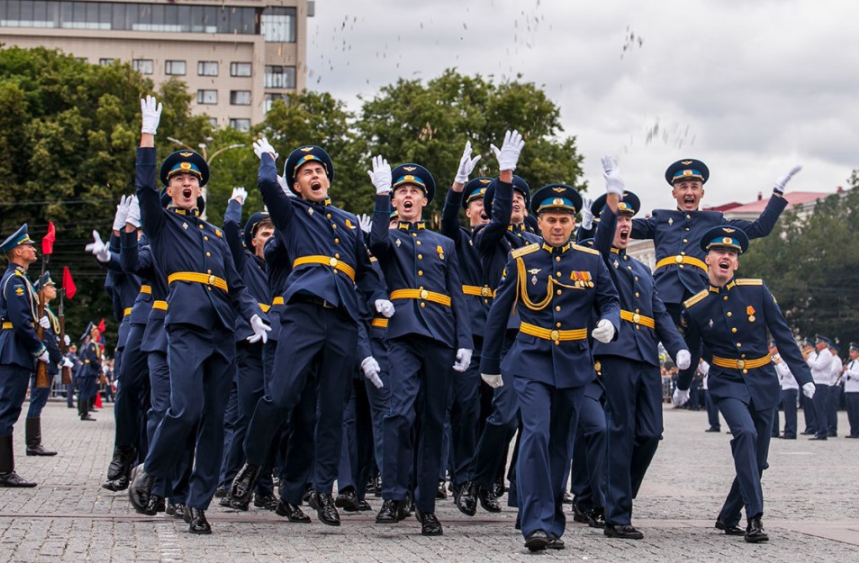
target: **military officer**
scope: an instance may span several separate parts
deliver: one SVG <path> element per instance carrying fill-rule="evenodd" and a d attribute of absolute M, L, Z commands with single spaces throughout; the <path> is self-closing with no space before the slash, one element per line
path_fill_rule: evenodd
<path fill-rule="evenodd" d="M 81 421 L 96 421 L 89 413 L 92 402 L 97 392 L 97 380 L 101 373 L 101 364 L 104 351 L 104 347 L 100 342 L 100 331 L 91 321 L 82 339 L 83 343 L 80 350 L 80 358 L 82 365 L 76 376 L 78 387 L 78 412 Z"/>
<path fill-rule="evenodd" d="M 778 353 L 777 345 L 773 340 L 770 344 L 770 352 L 778 376 L 781 389 L 781 403 L 784 411 L 785 421 L 784 430 L 780 437 L 784 439 L 796 439 L 797 433 L 797 405 L 799 386 L 793 376 L 787 363 L 783 361 Z M 777 429 L 778 425 L 774 425 Z"/>
<path fill-rule="evenodd" d="M 571 243 L 577 209 L 581 209 L 582 199 L 574 188 L 557 184 L 544 187 L 533 195 L 532 206 L 542 233 L 542 241 L 513 251 L 487 320 L 481 369 L 484 379 L 500 381 L 502 371 L 511 375 L 508 379 L 515 388 L 522 419 L 518 478 L 521 529 L 528 550 L 541 550 L 551 546 L 560 547 L 565 525 L 563 510 L 563 482 L 570 465 L 570 433 L 573 416 L 602 395 L 587 342 L 587 326 L 593 314 L 598 318 L 592 337 L 606 343 L 614 339 L 620 324 L 618 296 L 606 267 L 597 251 Z M 515 306 L 518 310 L 521 324 L 515 340 L 502 362 L 501 355 L 508 319 Z"/>
<path fill-rule="evenodd" d="M 264 322 L 265 314 L 250 295 L 237 272 L 221 230 L 199 218 L 198 197 L 209 176 L 208 164 L 200 155 L 191 151 L 177 151 L 162 162 L 160 178 L 173 205 L 164 210 L 155 182 L 156 151 L 153 145 L 162 107 L 150 96 L 140 102 L 143 118 L 140 147 L 137 153 L 136 183 L 143 230 L 149 240 L 152 252 L 168 283 L 166 327 L 171 389 L 171 406 L 156 430 L 145 461 L 129 487 L 129 498 L 136 511 L 145 512 L 156 478 L 169 479 L 181 459 L 190 435 L 197 434 L 194 467 L 186 503 L 185 519 L 192 534 L 211 534 L 211 528 L 204 514 L 216 490 L 223 443 L 223 417 L 235 359 L 234 334 L 236 310 L 250 323 L 255 341 L 264 340 L 269 329 Z"/>
<path fill-rule="evenodd" d="M 744 230 L 723 224 L 707 231 L 699 242 L 708 270 L 709 287 L 685 302 L 681 325 L 690 337 L 701 340 L 712 357 L 708 383 L 710 391 L 732 434 L 731 448 L 737 474 L 715 525 L 729 535 L 743 535 L 747 542 L 758 543 L 769 539 L 762 526 L 763 498 L 761 483 L 762 472 L 766 467 L 774 412 L 780 397 L 780 388 L 766 340 L 767 328 L 777 344 L 782 360 L 787 363 L 806 395 L 815 395 L 815 385 L 787 324 L 774 298 L 760 279 L 735 279 L 735 272 L 739 265 L 739 255 L 748 248 L 749 239 Z M 688 400 L 690 378 L 681 374 L 674 395 L 674 404 L 681 405 Z M 748 526 L 744 531 L 738 526 L 744 504 Z"/>
<path fill-rule="evenodd" d="M 808 352 L 807 360 L 816 388 L 813 404 L 816 434 L 810 440 L 827 440 L 829 436 L 828 397 L 832 375 L 833 356 L 829 349 L 830 341 L 827 337 L 818 334 L 815 338 L 814 349 Z"/>
<path fill-rule="evenodd" d="M 849 360 L 844 369 L 844 389 L 847 406 L 848 418 L 850 426 L 850 431 L 846 438 L 859 438 L 859 344 L 851 341 L 849 349 Z"/>
<path fill-rule="evenodd" d="M 387 326 L 390 393 L 389 411 L 383 421 L 384 459 L 381 467 L 383 504 L 376 518 L 378 524 L 391 524 L 403 520 L 414 456 L 410 436 L 415 417 L 415 400 L 422 394 L 420 429 L 416 442 L 418 453 L 414 462 L 416 515 L 421 523 L 423 535 L 442 535 L 443 529 L 435 514 L 435 500 L 442 455 L 444 415 L 453 371 L 463 373 L 471 363 L 473 345 L 467 304 L 463 293 L 457 254 L 452 240 L 427 229 L 422 217 L 423 210 L 435 195 L 435 182 L 428 170 L 418 164 L 403 164 L 392 170 L 382 157 L 376 156 L 370 176 L 377 193 L 369 247 L 379 262 L 396 309 Z M 393 206 L 400 212 L 397 228 L 389 229 L 385 223 Z"/>
<path fill-rule="evenodd" d="M 13 441 L 13 427 L 20 414 L 30 377 L 35 370 L 37 361 L 46 363 L 50 361 L 48 349 L 37 337 L 35 327 L 37 320 L 38 297 L 27 276 L 27 269 L 38 259 L 34 243 L 29 237 L 27 225 L 25 223 L 0 245 L 0 250 L 6 257 L 9 264 L 0 281 L 0 373 L 0 487 L 35 487 L 35 483 L 26 481 L 15 472 Z"/>
<path fill-rule="evenodd" d="M 608 193 L 595 201 L 595 207 L 602 208 L 593 246 L 601 254 L 620 297 L 622 323 L 616 341 L 608 343 L 595 342 L 593 351 L 606 393 L 606 412 L 608 435 L 604 534 L 608 537 L 640 540 L 644 535 L 631 524 L 632 505 L 662 437 L 662 390 L 658 343 L 662 343 L 680 369 L 688 369 L 691 356 L 656 290 L 649 268 L 626 253 L 632 227 L 632 218 L 640 209 L 640 201 L 634 193 L 625 190 L 619 170 L 611 157 L 603 157 L 603 164 Z"/>

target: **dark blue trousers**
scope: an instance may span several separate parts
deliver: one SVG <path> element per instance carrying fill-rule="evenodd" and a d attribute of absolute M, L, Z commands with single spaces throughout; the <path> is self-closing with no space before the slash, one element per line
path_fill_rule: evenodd
<path fill-rule="evenodd" d="M 41 412 L 48 400 L 53 382 L 54 378 L 54 374 L 48 372 L 48 387 L 42 388 L 36 387 L 35 376 L 31 377 L 30 386 L 30 400 L 27 414 L 27 418 L 40 418 Z"/>
<path fill-rule="evenodd" d="M 762 471 L 768 467 L 767 463 L 774 409 L 756 410 L 753 404 L 748 405 L 736 398 L 719 398 L 717 405 L 732 434 L 731 447 L 736 473 L 730 491 L 720 512 L 719 519 L 729 526 L 737 526 L 741 518 L 741 510 L 744 505 L 747 519 L 763 514 L 763 497 L 761 483 Z"/>
<path fill-rule="evenodd" d="M 237 381 L 238 375 L 236 371 L 230 386 L 229 396 L 224 418 L 224 443 L 219 475 L 219 487 L 228 488 L 233 478 L 228 479 L 228 458 L 234 445 L 235 426 L 238 418 L 238 385 Z M 232 477 L 236 476 L 234 471 Z"/>
<path fill-rule="evenodd" d="M 12 365 L 0 365 L 0 436 L 13 435 L 13 427 L 20 415 L 28 386 L 33 369 L 27 369 Z"/>
<path fill-rule="evenodd" d="M 859 438 L 859 392 L 845 392 L 845 396 L 847 408 L 848 418 L 850 426 L 850 433 L 849 435 L 855 438 Z"/>
<path fill-rule="evenodd" d="M 709 427 L 713 429 L 720 430 L 721 426 L 719 417 L 719 413 L 710 394 L 709 390 L 705 390 L 705 403 L 708 415 L 708 419 Z"/>
<path fill-rule="evenodd" d="M 344 414 L 344 436 L 338 480 L 338 489 L 341 491 L 350 486 L 354 488 L 359 499 L 365 499 L 367 482 L 376 457 L 381 459 L 384 454 L 383 447 L 382 426 L 383 418 L 388 413 L 389 390 L 389 374 L 384 371 L 379 375 L 385 387 L 378 389 L 365 379 L 359 368 L 354 379 L 354 388 Z"/>
<path fill-rule="evenodd" d="M 389 411 L 383 420 L 383 434 L 382 495 L 385 500 L 404 500 L 409 488 L 412 466 L 416 458 L 415 475 L 415 505 L 422 513 L 434 512 L 439 472 L 442 456 L 444 419 L 449 387 L 453 373 L 452 367 L 455 360 L 455 350 L 440 342 L 421 336 L 410 335 L 389 341 L 390 385 Z M 421 413 L 420 432 L 415 441 L 416 457 L 413 449 L 411 431 L 416 419 L 416 410 Z M 420 393 L 422 404 L 415 404 Z"/>
<path fill-rule="evenodd" d="M 797 435 L 797 403 L 798 389 L 782 389 L 781 394 L 781 403 L 784 410 L 785 425 L 784 426 L 784 436 L 787 438 L 795 438 Z"/>
<path fill-rule="evenodd" d="M 572 469 L 570 490 L 578 507 L 584 510 L 601 509 L 606 506 L 606 458 L 607 428 L 606 413 L 603 407 L 604 388 L 598 383 L 593 382 L 583 387 L 582 395 L 577 403 L 567 446 L 572 456 Z M 565 473 L 561 487 L 565 487 L 566 475 Z"/>
<path fill-rule="evenodd" d="M 294 505 L 300 505 L 307 483 L 313 484 L 314 472 L 315 443 L 318 436 L 315 430 L 317 424 L 317 386 L 319 379 L 314 376 L 306 378 L 305 387 L 301 391 L 298 403 L 287 415 L 286 420 L 274 435 L 286 443 L 280 445 L 284 453 L 284 459 L 279 493 L 282 500 Z M 286 426 L 286 431 L 281 430 Z"/>
<path fill-rule="evenodd" d="M 141 412 L 142 406 L 141 396 L 150 392 L 150 387 L 148 363 L 148 354 L 142 352 L 141 348 L 145 326 L 137 325 L 130 325 L 120 370 L 118 370 L 117 393 L 114 409 L 115 423 L 115 447 L 137 446 L 140 440 L 141 430 L 141 423 L 146 424 Z"/>
<path fill-rule="evenodd" d="M 800 393 L 800 400 L 804 415 L 805 425 L 805 432 L 815 434 L 817 433 L 817 427 L 813 400 L 808 398 L 804 395 Z"/>
<path fill-rule="evenodd" d="M 833 385 L 829 388 L 827 409 L 828 431 L 828 435 L 832 437 L 837 436 L 837 428 L 838 424 L 837 413 L 841 400 L 841 395 L 844 389 L 839 385 Z"/>
<path fill-rule="evenodd" d="M 615 526 L 631 524 L 632 503 L 638 492 L 647 470 L 657 450 L 663 431 L 662 404 L 662 385 L 659 367 L 614 356 L 601 356 L 602 375 L 601 381 L 605 387 L 607 428 L 606 515 L 606 522 Z"/>
<path fill-rule="evenodd" d="M 828 421 L 829 397 L 830 386 L 823 384 L 815 384 L 816 389 L 813 399 L 813 405 L 815 416 L 815 435 L 820 438 L 826 439 L 829 435 Z"/>
<path fill-rule="evenodd" d="M 357 347 L 357 324 L 343 312 L 304 302 L 295 302 L 284 308 L 281 320 L 281 327 L 271 380 L 267 386 L 265 396 L 258 401 L 245 438 L 245 452 L 249 463 L 262 467 L 268 458 L 272 442 L 291 412 L 300 401 L 309 377 L 315 376 L 317 422 L 314 439 L 316 454 L 312 481 L 317 492 L 330 494 L 338 471 L 342 442 L 344 407 L 350 391 Z"/>
<path fill-rule="evenodd" d="M 779 400 L 779 404 L 777 404 L 773 411 L 773 422 L 771 430 L 771 437 L 775 438 L 779 438 L 780 419 L 779 414 L 779 408 L 781 404 L 781 397 Z"/>
<path fill-rule="evenodd" d="M 186 443 L 189 435 L 196 430 L 196 451 L 186 504 L 192 508 L 207 509 L 217 487 L 223 448 L 224 420 L 230 382 L 235 368 L 235 345 L 233 333 L 217 327 L 211 333 L 183 325 L 171 325 L 166 327 L 168 338 L 168 359 L 170 374 L 170 407 L 155 433 L 144 466 L 146 472 L 156 478 L 171 479 L 174 470 L 179 464 L 185 449 L 176 445 Z"/>
<path fill-rule="evenodd" d="M 459 486 L 468 481 L 472 470 L 477 449 L 480 408 L 480 388 L 481 380 L 479 368 L 481 356 L 479 348 L 475 347 L 471 363 L 466 371 L 462 373 L 454 373 L 450 390 L 450 408 L 449 412 L 450 434 L 449 462 L 451 481 L 454 486 Z"/>

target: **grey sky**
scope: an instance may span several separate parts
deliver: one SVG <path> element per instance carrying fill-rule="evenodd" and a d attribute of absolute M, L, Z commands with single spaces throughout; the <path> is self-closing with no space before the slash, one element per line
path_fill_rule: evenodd
<path fill-rule="evenodd" d="M 561 109 L 566 134 L 576 135 L 593 195 L 603 190 L 599 161 L 602 154 L 615 154 L 630 188 L 642 197 L 644 209 L 673 206 L 663 174 L 668 164 L 681 158 L 700 158 L 711 169 L 705 204 L 755 200 L 758 190 L 769 195 L 774 180 L 797 162 L 805 168 L 790 184 L 790 191 L 835 191 L 859 165 L 859 45 L 855 28 L 859 5 L 848 1 L 794 1 L 684 0 L 587 2 L 570 0 L 425 0 L 421 3 L 398 0 L 318 0 L 315 17 L 309 20 L 308 56 L 310 89 L 326 90 L 358 110 L 360 94 L 366 97 L 400 77 L 429 79 L 451 66 L 466 74 L 494 75 L 498 81 L 522 73 L 522 79 L 542 86 Z"/>

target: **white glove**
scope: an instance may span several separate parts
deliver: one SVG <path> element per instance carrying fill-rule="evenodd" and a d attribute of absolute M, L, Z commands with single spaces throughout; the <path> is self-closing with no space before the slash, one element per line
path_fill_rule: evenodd
<path fill-rule="evenodd" d="M 126 224 L 130 224 L 136 228 L 140 228 L 141 224 L 141 214 L 138 200 L 136 196 L 131 196 L 127 202 L 127 209 Z"/>
<path fill-rule="evenodd" d="M 68 335 L 64 335 L 64 344 L 65 346 L 69 346 L 71 345 L 71 341 L 69 336 Z M 66 360 L 70 362 L 68 367 L 71 367 L 71 363 L 70 360 Z"/>
<path fill-rule="evenodd" d="M 114 221 L 112 227 L 113 231 L 120 231 L 124 229 L 126 222 L 126 218 L 128 210 L 128 200 L 130 200 L 130 196 L 123 195 L 116 207 L 116 211 Z"/>
<path fill-rule="evenodd" d="M 250 343 L 255 343 L 259 341 L 266 343 L 268 339 L 268 333 L 271 329 L 256 313 L 250 319 L 249 323 L 254 333 L 252 336 L 247 337 L 247 341 Z"/>
<path fill-rule="evenodd" d="M 624 182 L 621 176 L 619 169 L 611 156 L 603 156 L 602 162 L 606 184 L 606 192 L 609 194 L 613 194 L 622 197 L 625 187 Z"/>
<path fill-rule="evenodd" d="M 500 170 L 515 170 L 518 159 L 525 143 L 518 131 L 507 131 L 501 148 L 499 149 L 493 145 L 489 146 L 497 158 L 499 164 Z"/>
<path fill-rule="evenodd" d="M 591 208 L 593 200 L 589 198 L 583 198 L 582 217 L 581 227 L 585 230 L 590 230 L 593 226 L 594 215 Z"/>
<path fill-rule="evenodd" d="M 230 199 L 231 200 L 236 199 L 240 205 L 244 205 L 246 199 L 248 194 L 246 189 L 243 187 L 234 187 Z"/>
<path fill-rule="evenodd" d="M 142 116 L 142 122 L 141 133 L 146 134 L 156 135 L 158 125 L 159 125 L 162 109 L 162 103 L 156 103 L 156 100 L 153 96 L 147 95 L 146 98 L 140 100 Z"/>
<path fill-rule="evenodd" d="M 108 262 L 110 259 L 110 252 L 108 248 L 102 240 L 98 232 L 94 230 L 92 233 L 94 242 L 86 245 L 85 250 L 93 254 L 99 262 Z"/>
<path fill-rule="evenodd" d="M 689 400 L 690 394 L 690 389 L 682 390 L 678 389 L 680 388 L 675 388 L 672 399 L 674 406 L 679 407 L 684 405 Z"/>
<path fill-rule="evenodd" d="M 457 183 L 464 184 L 468 182 L 468 179 L 475 167 L 477 162 L 481 159 L 481 154 L 472 159 L 471 157 L 472 151 L 470 141 L 467 141 L 463 154 L 460 161 L 458 171 L 454 181 Z"/>
<path fill-rule="evenodd" d="M 258 140 L 253 142 L 253 146 L 254 152 L 258 158 L 262 159 L 262 154 L 269 153 L 275 161 L 279 155 L 267 140 L 266 136 L 262 138 Z"/>
<path fill-rule="evenodd" d="M 464 372 L 469 366 L 471 362 L 473 351 L 470 349 L 458 349 L 456 355 L 456 359 L 455 363 L 453 367 L 454 371 L 460 372 Z"/>
<path fill-rule="evenodd" d="M 372 162 L 373 170 L 367 172 L 375 189 L 377 195 L 384 194 L 390 192 L 392 183 L 392 172 L 389 163 L 381 156 L 372 157 Z"/>
<path fill-rule="evenodd" d="M 383 383 L 379 377 L 381 369 L 376 359 L 371 356 L 367 356 L 361 363 L 361 368 L 364 373 L 366 379 L 367 379 L 378 389 L 383 388 Z"/>
<path fill-rule="evenodd" d="M 597 323 L 597 327 L 592 332 L 592 337 L 602 343 L 607 343 L 611 342 L 615 334 L 615 328 L 608 319 L 602 319 Z"/>
<path fill-rule="evenodd" d="M 395 312 L 395 308 L 392 302 L 388 300 L 382 299 L 377 299 L 374 304 L 377 311 L 387 318 L 391 318 Z"/>
<path fill-rule="evenodd" d="M 500 388 L 503 384 L 502 376 L 500 375 L 481 374 L 482 380 L 489 386 L 494 389 Z"/>
<path fill-rule="evenodd" d="M 47 330 L 51 328 L 50 324 L 50 320 L 48 319 L 47 315 L 40 317 L 39 324 L 42 328 Z"/>
<path fill-rule="evenodd" d="M 812 399 L 815 393 L 816 388 L 814 382 L 808 382 L 802 386 L 802 392 L 807 398 Z"/>
<path fill-rule="evenodd" d="M 42 352 L 42 354 L 37 357 L 37 361 L 47 363 L 49 362 L 49 355 L 47 350 L 46 350 Z"/>
<path fill-rule="evenodd" d="M 74 363 L 67 357 L 63 359 L 62 363 L 62 367 L 67 368 L 74 368 Z"/>
<path fill-rule="evenodd" d="M 372 227 L 372 217 L 366 214 L 362 214 L 358 216 L 361 230 L 366 234 L 370 234 Z"/>
<path fill-rule="evenodd" d="M 677 352 L 675 360 L 677 367 L 681 370 L 685 370 L 689 368 L 691 364 L 691 355 L 689 351 L 684 349 Z"/>
<path fill-rule="evenodd" d="M 779 178 L 776 182 L 774 186 L 774 192 L 780 195 L 783 195 L 786 186 L 793 176 L 797 173 L 802 170 L 802 165 L 796 165 L 788 172 Z"/>

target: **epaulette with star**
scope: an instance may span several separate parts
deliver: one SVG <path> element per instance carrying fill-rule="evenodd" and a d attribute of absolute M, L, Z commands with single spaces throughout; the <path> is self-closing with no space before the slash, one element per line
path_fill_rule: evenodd
<path fill-rule="evenodd" d="M 700 292 L 684 302 L 684 307 L 689 308 L 704 299 L 709 294 L 709 290 L 705 289 Z"/>

